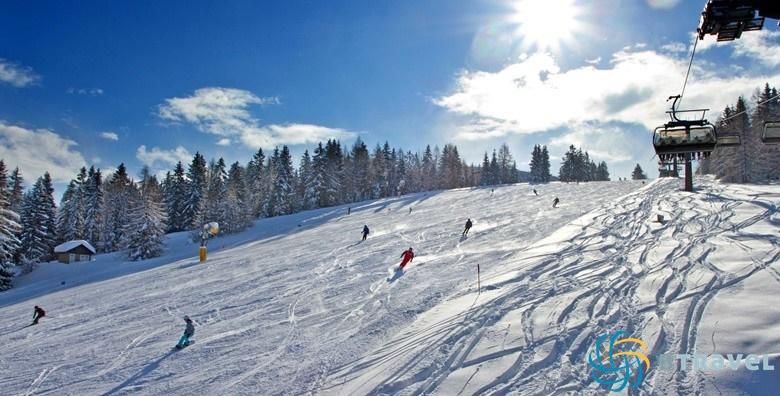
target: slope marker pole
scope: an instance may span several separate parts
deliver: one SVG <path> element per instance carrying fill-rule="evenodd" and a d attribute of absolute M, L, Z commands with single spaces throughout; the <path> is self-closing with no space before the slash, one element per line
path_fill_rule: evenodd
<path fill-rule="evenodd" d="M 478 281 L 478 294 L 481 294 L 481 288 L 480 271 L 480 265 L 478 264 L 477 263 Z"/>

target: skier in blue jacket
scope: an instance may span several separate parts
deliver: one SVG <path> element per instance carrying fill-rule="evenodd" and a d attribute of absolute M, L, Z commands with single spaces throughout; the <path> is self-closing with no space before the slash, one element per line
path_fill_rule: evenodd
<path fill-rule="evenodd" d="M 179 349 L 186 347 L 190 344 L 190 338 L 194 335 L 195 329 L 192 320 L 187 316 L 185 316 L 184 319 L 186 323 L 186 327 L 184 333 L 175 347 Z"/>

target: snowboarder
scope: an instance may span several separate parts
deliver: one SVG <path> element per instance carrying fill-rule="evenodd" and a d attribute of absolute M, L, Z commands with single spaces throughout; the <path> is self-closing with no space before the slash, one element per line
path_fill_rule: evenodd
<path fill-rule="evenodd" d="M 413 249 L 411 246 L 409 249 L 403 252 L 401 256 L 403 259 L 401 263 L 400 262 L 399 270 L 403 270 L 404 267 L 413 260 L 414 256 Z"/>
<path fill-rule="evenodd" d="M 553 203 L 552 207 L 555 208 L 556 208 L 558 203 L 559 203 L 559 198 L 557 197 L 555 197 L 553 201 Z"/>
<path fill-rule="evenodd" d="M 533 189 L 534 194 L 537 196 L 538 196 L 538 193 L 536 189 Z"/>
<path fill-rule="evenodd" d="M 462 236 L 467 236 L 468 233 L 473 224 L 472 225 L 472 221 L 471 222 L 470 217 L 465 224 L 465 226 Z"/>
<path fill-rule="evenodd" d="M 176 346 L 177 349 L 182 349 L 190 344 L 190 338 L 194 335 L 195 329 L 192 320 L 187 316 L 185 316 L 184 319 L 186 323 L 186 327 L 184 333 Z"/>
<path fill-rule="evenodd" d="M 44 317 L 46 313 L 45 312 L 42 308 L 36 305 L 34 308 L 34 313 L 32 325 L 37 325 L 39 320 Z"/>
<path fill-rule="evenodd" d="M 362 232 L 363 235 L 362 240 L 363 241 L 365 241 L 366 240 L 368 235 L 370 232 L 369 227 L 368 229 L 367 225 L 364 225 Z"/>

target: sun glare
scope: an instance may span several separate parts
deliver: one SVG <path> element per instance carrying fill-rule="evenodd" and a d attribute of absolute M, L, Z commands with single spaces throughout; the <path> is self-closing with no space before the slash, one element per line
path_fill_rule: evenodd
<path fill-rule="evenodd" d="M 522 42 L 525 47 L 532 48 L 542 51 L 550 51 L 555 52 L 559 51 L 562 44 L 573 41 L 574 37 L 582 28 L 582 23 L 580 19 L 582 15 L 581 7 L 575 4 L 575 0 L 520 0 L 513 4 L 513 13 L 510 17 L 510 23 L 518 25 L 514 33 Z"/>

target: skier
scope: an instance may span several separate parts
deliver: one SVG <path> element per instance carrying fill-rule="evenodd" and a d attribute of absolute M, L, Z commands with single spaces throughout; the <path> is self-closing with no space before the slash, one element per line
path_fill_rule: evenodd
<path fill-rule="evenodd" d="M 363 235 L 362 240 L 363 241 L 365 241 L 366 240 L 368 235 L 370 232 L 368 227 L 366 226 L 368 225 L 364 225 L 362 232 Z"/>
<path fill-rule="evenodd" d="M 37 325 L 39 320 L 44 317 L 46 313 L 45 312 L 42 308 L 36 305 L 34 308 L 34 315 L 32 325 Z"/>
<path fill-rule="evenodd" d="M 403 259 L 401 263 L 400 264 L 399 270 L 403 270 L 404 267 L 413 260 L 414 256 L 413 249 L 411 246 L 409 249 L 403 252 L 401 256 Z"/>
<path fill-rule="evenodd" d="M 472 221 L 471 222 L 470 217 L 465 224 L 465 226 L 462 236 L 467 236 L 468 233 L 473 224 L 472 225 Z"/>
<path fill-rule="evenodd" d="M 190 344 L 190 338 L 194 335 L 195 329 L 192 320 L 187 316 L 183 316 L 186 323 L 186 327 L 184 333 L 176 346 L 177 349 L 182 349 Z"/>
<path fill-rule="evenodd" d="M 534 194 L 537 196 L 538 196 L 538 193 L 536 189 L 533 189 Z"/>
<path fill-rule="evenodd" d="M 553 203 L 552 207 L 555 208 L 556 208 L 558 203 L 559 203 L 559 198 L 557 197 L 555 197 L 553 201 Z"/>
<path fill-rule="evenodd" d="M 413 213 L 412 212 L 412 207 L 410 207 L 409 210 L 409 214 Z"/>
<path fill-rule="evenodd" d="M 351 207 L 348 207 L 347 215 L 350 215 L 351 213 Z"/>

